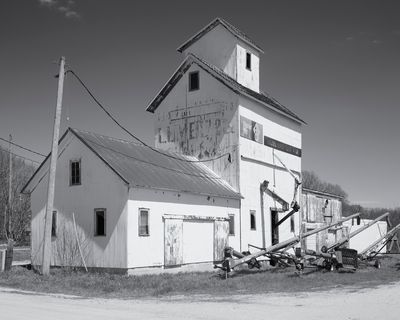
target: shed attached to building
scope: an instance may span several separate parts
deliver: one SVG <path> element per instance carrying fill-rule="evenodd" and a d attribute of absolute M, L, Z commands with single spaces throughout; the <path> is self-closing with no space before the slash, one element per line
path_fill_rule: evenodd
<path fill-rule="evenodd" d="M 211 266 L 213 261 L 221 260 L 225 246 L 236 241 L 239 220 L 240 196 L 233 188 L 206 166 L 190 157 L 150 148 L 125 141 L 74 129 L 68 129 L 59 142 L 52 235 L 52 254 L 51 265 L 56 266 L 82 266 L 83 262 L 77 247 L 78 241 L 82 248 L 83 257 L 88 267 L 123 270 L 154 267 L 164 268 L 203 263 Z M 22 191 L 31 193 L 32 221 L 32 265 L 41 266 L 49 160 L 48 156 Z M 73 215 L 76 221 L 77 233 L 74 232 Z"/>
<path fill-rule="evenodd" d="M 301 205 L 301 215 L 303 232 L 307 232 L 339 220 L 342 219 L 342 197 L 337 195 L 305 188 L 302 188 Z M 332 229 L 325 230 L 307 238 L 303 241 L 302 246 L 303 248 L 311 250 L 318 251 L 324 246 L 328 247 L 337 241 L 343 236 L 347 234 L 347 229 L 339 226 Z"/>

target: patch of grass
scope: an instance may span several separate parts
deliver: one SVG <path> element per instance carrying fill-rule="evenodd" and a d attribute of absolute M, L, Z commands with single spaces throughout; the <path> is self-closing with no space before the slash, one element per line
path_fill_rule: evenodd
<path fill-rule="evenodd" d="M 70 294 L 88 297 L 123 298 L 137 298 L 159 296 L 206 294 L 225 296 L 236 294 L 276 293 L 301 292 L 327 290 L 339 287 L 354 287 L 358 288 L 371 287 L 398 281 L 400 272 L 400 258 L 388 257 L 382 260 L 382 269 L 377 269 L 370 267 L 361 267 L 355 272 L 334 272 L 318 271 L 314 269 L 306 269 L 302 275 L 296 275 L 293 268 L 268 268 L 261 270 L 249 270 L 245 269 L 237 272 L 227 279 L 215 272 L 166 274 L 133 276 L 99 273 L 86 273 L 79 271 L 57 269 L 51 270 L 50 276 L 41 276 L 33 271 L 22 268 L 14 268 L 11 272 L 0 273 L 0 286 L 39 292 Z"/>

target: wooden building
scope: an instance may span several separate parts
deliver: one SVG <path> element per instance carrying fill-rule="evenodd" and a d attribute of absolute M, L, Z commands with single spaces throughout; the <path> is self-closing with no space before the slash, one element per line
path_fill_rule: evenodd
<path fill-rule="evenodd" d="M 53 239 L 53 265 L 71 265 L 78 263 L 65 260 L 63 247 L 76 243 L 79 239 L 63 242 L 60 227 L 72 232 L 71 216 L 74 212 L 82 243 L 87 244 L 87 264 L 92 267 L 124 269 L 175 266 L 220 260 L 224 246 L 229 245 L 240 251 L 248 250 L 248 244 L 264 247 L 276 242 L 285 240 L 300 232 L 301 214 L 294 211 L 289 220 L 284 218 L 296 203 L 300 203 L 300 192 L 294 193 L 295 182 L 301 175 L 302 127 L 305 123 L 299 116 L 260 89 L 260 61 L 263 51 L 253 40 L 223 19 L 216 18 L 178 48 L 183 57 L 183 61 L 147 107 L 147 111 L 154 113 L 155 145 L 159 151 L 86 132 L 69 129 L 61 140 L 56 179 L 55 218 L 57 230 Z M 34 264 L 40 264 L 39 256 L 42 242 L 47 168 L 49 159 L 47 158 L 24 190 L 32 193 L 32 256 Z"/>
<path fill-rule="evenodd" d="M 154 113 L 155 135 L 155 144 L 158 148 L 193 156 L 204 162 L 207 166 L 224 179 L 243 196 L 238 214 L 235 218 L 235 228 L 240 231 L 239 238 L 229 240 L 230 245 L 239 250 L 247 250 L 249 244 L 264 247 L 269 245 L 279 237 L 279 242 L 289 238 L 300 229 L 300 215 L 296 213 L 274 230 L 274 223 L 286 215 L 293 200 L 299 202 L 299 192 L 294 200 L 294 179 L 286 168 L 299 178 L 301 170 L 301 132 L 304 121 L 287 107 L 260 90 L 260 61 L 264 51 L 245 34 L 221 18 L 216 18 L 178 48 L 183 57 L 183 61 L 174 73 L 147 107 L 147 111 Z M 264 182 L 268 182 L 268 188 L 263 189 Z"/>
<path fill-rule="evenodd" d="M 138 268 L 158 268 L 205 263 L 212 267 L 212 262 L 222 260 L 223 250 L 227 244 L 229 231 L 234 239 L 236 235 L 232 226 L 229 230 L 229 215 L 237 215 L 240 207 L 240 195 L 206 166 L 197 162 L 190 162 L 193 158 L 171 153 L 160 154 L 147 147 L 75 129 L 69 129 L 60 140 L 56 180 L 52 235 L 52 254 L 51 265 L 56 266 L 83 266 L 83 262 L 78 250 L 78 241 L 81 246 L 86 265 L 91 268 L 106 268 L 123 272 Z M 32 220 L 31 225 L 32 235 L 31 239 L 32 265 L 41 265 L 49 158 L 48 156 L 22 191 L 31 193 Z"/>
<path fill-rule="evenodd" d="M 301 213 L 303 231 L 306 232 L 340 220 L 342 217 L 342 203 L 343 197 L 324 192 L 302 188 Z M 326 230 L 309 237 L 304 241 L 302 243 L 302 247 L 310 250 L 319 251 L 324 246 L 328 247 L 338 240 L 343 236 L 345 236 L 348 232 L 346 227 L 337 227 L 337 228 Z"/>

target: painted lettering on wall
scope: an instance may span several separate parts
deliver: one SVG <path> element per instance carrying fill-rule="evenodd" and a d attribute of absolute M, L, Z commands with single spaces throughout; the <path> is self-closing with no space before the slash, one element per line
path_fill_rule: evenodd
<path fill-rule="evenodd" d="M 240 119 L 240 133 L 241 137 L 243 137 L 259 143 L 263 143 L 263 129 L 262 125 L 256 122 L 241 116 Z"/>

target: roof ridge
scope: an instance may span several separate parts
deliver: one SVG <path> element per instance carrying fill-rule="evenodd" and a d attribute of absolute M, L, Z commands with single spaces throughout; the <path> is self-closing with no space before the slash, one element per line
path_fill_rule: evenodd
<path fill-rule="evenodd" d="M 200 39 L 203 35 L 207 33 L 213 29 L 219 24 L 223 25 L 223 26 L 235 36 L 255 49 L 261 53 L 264 53 L 263 49 L 259 46 L 242 31 L 221 17 L 217 17 L 211 21 L 211 22 L 201 29 L 177 48 L 177 52 L 182 52 L 193 43 Z"/>
<path fill-rule="evenodd" d="M 248 91 L 247 93 L 253 96 L 258 100 L 260 100 L 266 103 L 277 109 L 281 108 L 284 112 L 306 124 L 306 122 L 299 117 L 292 111 L 270 95 L 263 92 L 257 92 L 249 88 L 244 86 L 224 72 L 224 71 L 216 66 L 211 64 L 192 53 L 189 53 L 188 56 L 191 56 L 208 67 L 216 72 L 221 76 L 227 79 L 233 83 L 239 90 L 244 91 Z M 266 98 L 271 101 L 263 101 L 258 96 L 262 96 Z"/>
<path fill-rule="evenodd" d="M 308 124 L 298 116 L 295 113 L 272 97 L 263 93 L 257 92 L 241 84 L 227 74 L 221 69 L 200 58 L 191 52 L 190 51 L 174 73 L 151 102 L 146 109 L 148 111 L 154 113 L 155 110 L 169 93 L 182 76 L 189 68 L 192 63 L 196 63 L 206 71 L 206 72 L 213 73 L 212 76 L 237 93 L 247 96 L 249 96 L 259 102 L 267 106 L 278 113 L 282 113 L 288 117 L 305 124 Z"/>

